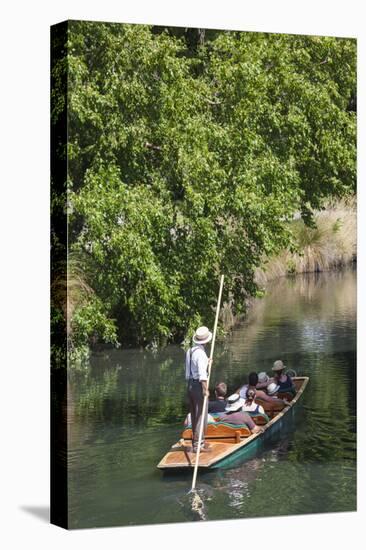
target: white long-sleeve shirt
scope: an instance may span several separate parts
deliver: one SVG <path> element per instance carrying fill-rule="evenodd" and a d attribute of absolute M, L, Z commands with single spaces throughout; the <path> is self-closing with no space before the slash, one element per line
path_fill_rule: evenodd
<path fill-rule="evenodd" d="M 200 381 L 207 381 L 208 377 L 207 371 L 208 363 L 208 359 L 203 345 L 195 345 L 187 351 L 186 356 L 186 366 L 185 375 L 186 379 L 192 378 Z"/>

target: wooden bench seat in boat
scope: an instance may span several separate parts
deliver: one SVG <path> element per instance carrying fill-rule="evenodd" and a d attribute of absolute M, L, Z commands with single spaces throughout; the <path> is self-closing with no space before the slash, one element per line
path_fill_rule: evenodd
<path fill-rule="evenodd" d="M 246 424 L 240 425 L 236 425 L 225 422 L 210 422 L 207 426 L 207 431 L 205 435 L 206 439 L 214 438 L 215 439 L 219 439 L 232 438 L 237 439 L 237 436 L 242 437 L 248 437 L 251 435 L 251 431 Z M 191 426 L 187 426 L 184 431 L 182 435 L 183 439 L 192 439 L 192 433 Z"/>
<path fill-rule="evenodd" d="M 247 437 L 251 435 L 251 431 L 246 424 L 240 425 L 231 424 L 227 422 L 222 422 L 217 420 L 214 422 L 208 422 L 205 438 L 215 438 L 224 439 L 228 437 L 231 438 L 237 438 L 236 434 L 239 433 L 240 437 Z M 248 413 L 256 424 L 261 426 L 266 424 L 269 422 L 269 418 L 267 414 L 255 413 Z M 190 424 L 184 429 L 182 436 L 185 439 L 192 439 L 192 432 Z M 217 418 L 219 416 L 213 415 Z"/>

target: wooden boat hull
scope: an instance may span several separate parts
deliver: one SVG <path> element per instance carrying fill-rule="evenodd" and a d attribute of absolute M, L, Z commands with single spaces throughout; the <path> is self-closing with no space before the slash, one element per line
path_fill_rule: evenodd
<path fill-rule="evenodd" d="M 262 427 L 264 432 L 250 435 L 245 437 L 236 435 L 233 429 L 233 437 L 229 437 L 225 433 L 224 437 L 210 438 L 209 443 L 212 449 L 210 452 L 200 453 L 199 460 L 199 467 L 202 469 L 210 469 L 229 466 L 239 460 L 241 461 L 255 455 L 262 444 L 282 428 L 285 420 L 292 417 L 295 406 L 301 397 L 309 381 L 309 377 L 297 377 L 293 379 L 297 391 L 296 395 L 288 405 L 280 411 L 276 408 L 273 412 L 273 416 L 267 424 Z M 160 462 L 157 467 L 162 470 L 185 469 L 189 469 L 195 466 L 196 455 L 188 450 L 191 445 L 191 440 L 180 439 L 166 454 Z"/>

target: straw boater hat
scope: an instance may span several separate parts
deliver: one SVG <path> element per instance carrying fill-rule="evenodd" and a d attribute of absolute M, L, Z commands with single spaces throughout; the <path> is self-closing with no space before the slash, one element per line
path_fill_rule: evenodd
<path fill-rule="evenodd" d="M 204 344 L 210 342 L 212 338 L 212 334 L 207 327 L 203 326 L 200 326 L 196 331 L 193 337 L 193 342 L 196 344 Z"/>
<path fill-rule="evenodd" d="M 273 364 L 272 370 L 275 371 L 280 371 L 285 369 L 287 367 L 283 364 L 282 360 L 276 360 Z"/>
<path fill-rule="evenodd" d="M 228 397 L 227 402 L 225 409 L 226 412 L 233 412 L 237 411 L 241 409 L 245 403 L 244 399 L 242 399 L 238 393 L 235 393 Z"/>
<path fill-rule="evenodd" d="M 272 395 L 276 393 L 279 389 L 281 387 L 274 382 L 271 382 L 267 387 L 267 391 L 268 395 Z"/>

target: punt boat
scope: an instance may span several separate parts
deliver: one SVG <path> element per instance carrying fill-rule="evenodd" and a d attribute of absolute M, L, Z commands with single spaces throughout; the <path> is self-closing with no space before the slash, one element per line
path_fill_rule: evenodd
<path fill-rule="evenodd" d="M 259 398 L 255 400 L 263 406 L 266 414 L 253 416 L 254 422 L 262 427 L 262 432 L 252 434 L 246 425 L 238 426 L 219 421 L 208 424 L 205 439 L 210 444 L 212 451 L 199 454 L 199 469 L 211 469 L 229 466 L 238 459 L 243 460 L 252 457 L 263 442 L 269 439 L 273 433 L 280 431 L 286 419 L 290 418 L 309 381 L 309 377 L 294 377 L 293 381 L 296 391 L 295 396 L 287 394 L 280 397 L 285 397 L 290 402 L 286 406 L 282 403 L 273 403 L 261 402 Z M 157 466 L 160 470 L 189 469 L 195 467 L 196 454 L 189 451 L 192 445 L 192 432 L 189 426 L 183 431 L 181 439 L 169 449 Z"/>

